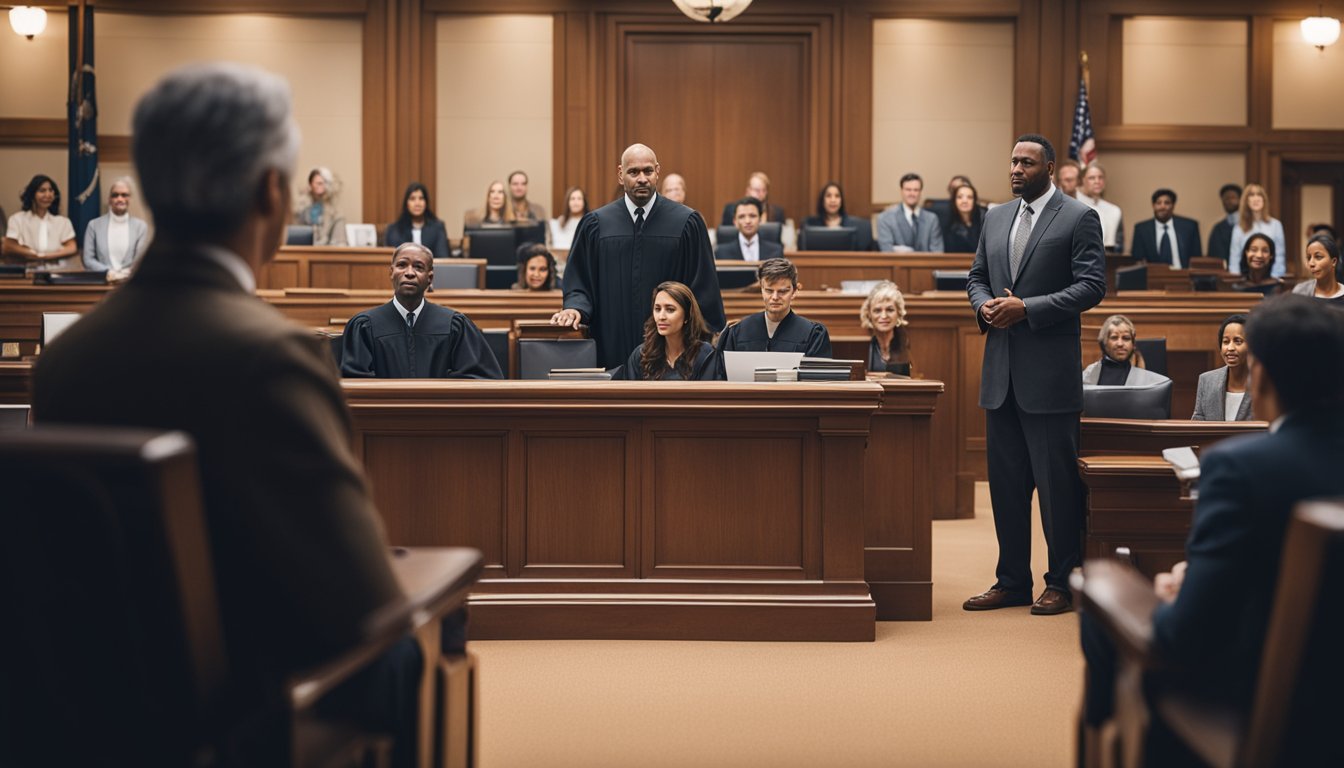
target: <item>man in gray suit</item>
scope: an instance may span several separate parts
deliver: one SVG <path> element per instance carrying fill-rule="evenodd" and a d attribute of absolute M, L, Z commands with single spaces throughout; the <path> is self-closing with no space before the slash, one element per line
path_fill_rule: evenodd
<path fill-rule="evenodd" d="M 901 178 L 902 202 L 883 211 L 878 220 L 878 239 L 880 251 L 906 250 L 941 253 L 944 249 L 941 225 L 935 213 L 919 206 L 922 193 L 922 177 L 913 173 L 908 173 Z"/>
<path fill-rule="evenodd" d="M 985 409 L 988 470 L 999 555 L 994 586 L 964 603 L 965 610 L 984 610 L 1032 604 L 1030 561 L 1032 491 L 1038 490 L 1043 526 L 1049 551 L 1045 591 L 1031 607 L 1034 614 L 1058 614 L 1072 609 L 1067 576 L 1081 561 L 1082 490 L 1077 468 L 1079 417 L 1082 407 L 1080 314 L 1101 301 L 1105 293 L 1104 253 L 1100 220 L 1095 211 L 1053 187 L 1055 149 L 1045 137 L 1031 133 L 1018 138 L 1010 162 L 1010 185 L 1021 202 L 994 207 L 985 215 L 984 232 L 969 274 L 968 295 L 986 339 L 979 404 Z"/>
<path fill-rule="evenodd" d="M 129 206 L 133 190 L 133 183 L 129 177 L 121 177 L 112 182 L 109 188 L 108 213 L 89 222 L 84 236 L 83 261 L 86 270 L 107 271 L 109 280 L 123 279 L 129 275 L 131 269 L 149 245 L 148 224 L 143 220 L 129 215 Z"/>

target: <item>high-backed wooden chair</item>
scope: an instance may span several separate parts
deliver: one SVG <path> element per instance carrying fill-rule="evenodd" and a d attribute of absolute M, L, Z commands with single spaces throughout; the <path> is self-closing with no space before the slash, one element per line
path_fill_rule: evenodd
<path fill-rule="evenodd" d="M 480 555 L 472 550 L 432 550 L 414 558 L 410 576 L 392 560 L 409 598 L 382 611 L 358 646 L 308 672 L 294 676 L 270 697 L 274 707 L 240 706 L 231 685 L 202 506 L 194 446 L 185 433 L 73 427 L 46 427 L 0 437 L 0 602 L 5 606 L 5 630 L 0 632 L 0 765 L 330 765 L 387 755 L 387 740 L 314 715 L 319 699 L 418 626 L 425 627 L 461 604 L 480 567 Z M 441 673 L 441 661 L 430 653 L 423 702 L 434 703 L 433 675 Z M 431 764 L 435 733 L 421 736 L 421 765 Z M 426 711 L 422 723 L 441 716 Z"/>
<path fill-rule="evenodd" d="M 1116 717 L 1119 735 L 1119 762 L 1127 766 L 1143 765 L 1147 729 L 1154 718 L 1193 754 L 1212 766 L 1344 765 L 1344 744 L 1335 731 L 1344 713 L 1344 617 L 1339 596 L 1344 593 L 1344 501 L 1299 503 L 1288 528 L 1275 596 L 1250 712 L 1200 696 L 1198 691 L 1172 690 L 1145 697 L 1142 679 L 1161 662 L 1151 653 L 1152 631 L 1151 616 L 1157 602 L 1150 582 L 1127 565 L 1115 560 L 1091 560 L 1073 580 L 1081 607 L 1097 618 L 1119 650 L 1116 687 Z M 1107 762 L 1102 756 L 1082 754 L 1082 762 L 1095 765 Z M 1162 754 L 1147 754 L 1150 763 L 1164 764 Z"/>

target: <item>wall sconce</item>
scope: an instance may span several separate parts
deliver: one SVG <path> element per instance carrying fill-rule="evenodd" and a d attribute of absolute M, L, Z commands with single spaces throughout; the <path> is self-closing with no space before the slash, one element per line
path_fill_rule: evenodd
<path fill-rule="evenodd" d="M 750 5 L 752 0 L 673 0 L 676 6 L 687 16 L 696 21 L 712 23 L 721 23 L 729 21 L 742 13 Z"/>
<path fill-rule="evenodd" d="M 1318 5 L 1318 16 L 1305 18 L 1301 23 L 1301 35 L 1306 42 L 1323 52 L 1326 47 L 1335 43 L 1340 38 L 1340 19 L 1325 16 L 1323 12 L 1323 5 Z"/>
<path fill-rule="evenodd" d="M 45 30 L 47 23 L 47 16 L 46 11 L 40 8 L 29 6 L 16 6 L 9 11 L 9 21 L 14 32 L 31 40 Z"/>

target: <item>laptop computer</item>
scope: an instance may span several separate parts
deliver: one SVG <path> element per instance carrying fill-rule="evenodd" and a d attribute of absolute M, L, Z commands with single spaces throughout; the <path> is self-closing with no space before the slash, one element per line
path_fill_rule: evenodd
<path fill-rule="evenodd" d="M 754 351 L 726 351 L 723 353 L 726 373 L 728 381 L 737 381 L 754 382 L 756 368 L 788 369 L 797 368 L 805 353 Z"/>

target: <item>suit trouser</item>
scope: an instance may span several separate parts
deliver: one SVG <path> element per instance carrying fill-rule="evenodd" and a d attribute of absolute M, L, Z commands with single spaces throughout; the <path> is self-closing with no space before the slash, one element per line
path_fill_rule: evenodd
<path fill-rule="evenodd" d="M 1018 407 L 1011 385 L 1002 407 L 986 411 L 988 475 L 999 553 L 996 571 L 997 587 L 1010 592 L 1029 593 L 1033 590 L 1030 562 L 1031 538 L 1031 501 L 1033 490 L 1038 491 L 1044 533 L 1048 549 L 1048 570 L 1045 576 L 1046 586 L 1067 590 L 1070 571 L 1081 564 L 1083 490 L 1077 465 L 1080 423 L 1078 412 L 1041 414 L 1025 413 Z"/>

